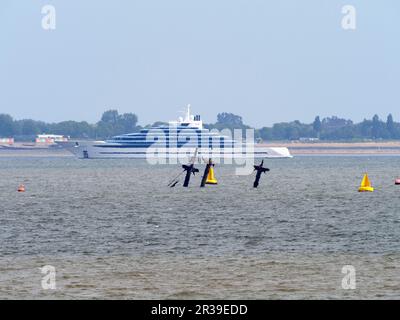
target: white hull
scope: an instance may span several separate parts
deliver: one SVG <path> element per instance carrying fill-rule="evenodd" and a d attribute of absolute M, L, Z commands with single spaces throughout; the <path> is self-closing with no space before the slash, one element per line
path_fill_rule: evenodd
<path fill-rule="evenodd" d="M 69 150 L 74 153 L 78 158 L 97 159 L 118 159 L 122 158 L 145 159 L 186 159 L 191 157 L 195 154 L 196 148 L 191 147 L 173 148 L 146 148 L 101 146 L 99 143 L 80 143 L 79 146 L 76 146 Z M 197 157 L 202 158 L 211 158 L 216 160 L 220 159 L 225 161 L 231 159 L 256 158 L 290 158 L 292 157 L 289 151 L 286 147 L 260 147 L 254 146 L 254 148 L 226 148 L 218 150 L 212 149 L 214 150 L 198 148 L 197 151 Z"/>

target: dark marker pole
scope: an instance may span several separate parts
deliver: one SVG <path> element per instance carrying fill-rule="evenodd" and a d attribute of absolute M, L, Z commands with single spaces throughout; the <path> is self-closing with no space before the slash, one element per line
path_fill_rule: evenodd
<path fill-rule="evenodd" d="M 200 187 L 205 187 L 205 186 L 207 179 L 210 169 L 210 168 L 212 164 L 212 160 L 210 158 L 209 161 L 206 165 L 202 179 Z"/>
<path fill-rule="evenodd" d="M 256 171 L 256 177 L 253 186 L 255 188 L 257 188 L 259 184 L 259 181 L 261 177 L 261 173 L 264 173 L 271 170 L 263 167 L 263 161 L 265 160 L 262 160 L 261 164 L 257 166 L 254 166 L 254 171 Z"/>
<path fill-rule="evenodd" d="M 191 165 L 182 165 L 182 167 L 186 172 L 186 174 L 184 182 L 183 187 L 188 187 L 189 185 L 191 174 L 195 175 L 196 172 L 198 172 L 200 171 L 196 168 L 194 168 L 194 164 L 189 164 Z"/>

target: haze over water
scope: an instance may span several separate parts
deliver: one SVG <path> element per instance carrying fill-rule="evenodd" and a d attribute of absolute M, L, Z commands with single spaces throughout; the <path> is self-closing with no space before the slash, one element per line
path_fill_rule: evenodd
<path fill-rule="evenodd" d="M 80 160 L 70 157 L 24 158 L 0 157 L 0 298 L 123 298 L 130 299 L 149 298 L 248 298 L 265 299 L 290 298 L 399 298 L 400 280 L 398 267 L 400 260 L 399 227 L 400 187 L 394 185 L 394 178 L 400 174 L 400 156 L 339 156 L 305 157 L 299 156 L 291 159 L 265 161 L 271 171 L 262 177 L 259 189 L 252 189 L 253 176 L 236 176 L 232 166 L 218 166 L 214 169 L 219 185 L 199 189 L 201 175 L 192 178 L 190 189 L 181 188 L 182 180 L 174 189 L 166 186 L 170 179 L 180 172 L 179 166 L 151 166 L 141 160 Z M 53 264 L 57 271 L 57 290 L 42 290 L 40 267 Z M 341 284 L 344 276 L 341 272 L 344 265 L 352 265 L 356 268 L 357 290 L 343 290 Z M 374 193 L 358 193 L 357 188 L 366 169 L 376 190 Z M 26 193 L 15 192 L 21 182 L 26 186 Z"/>

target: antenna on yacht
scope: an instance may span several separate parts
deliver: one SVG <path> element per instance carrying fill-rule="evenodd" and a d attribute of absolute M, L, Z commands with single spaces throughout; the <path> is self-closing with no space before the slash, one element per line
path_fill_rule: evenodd
<path fill-rule="evenodd" d="M 184 121 L 186 122 L 191 120 L 190 109 L 191 105 L 189 104 L 186 106 L 187 107 L 182 109 L 178 112 L 180 113 L 184 116 L 183 117 L 179 117 L 182 122 Z"/>
<path fill-rule="evenodd" d="M 188 104 L 187 107 L 187 113 L 186 120 L 189 121 L 191 120 L 190 109 L 190 104 Z"/>

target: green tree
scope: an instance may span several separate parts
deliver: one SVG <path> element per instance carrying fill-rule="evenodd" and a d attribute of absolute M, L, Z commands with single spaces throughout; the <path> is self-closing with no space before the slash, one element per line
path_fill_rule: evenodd
<path fill-rule="evenodd" d="M 138 119 L 136 115 L 132 113 L 124 113 L 123 115 L 119 116 L 118 121 L 119 125 L 123 128 L 123 133 L 128 133 L 135 132 L 136 130 L 137 123 Z"/>
<path fill-rule="evenodd" d="M 7 137 L 12 137 L 15 133 L 15 127 L 13 119 L 10 115 L 4 114 L 0 114 L 0 136 Z"/>
<path fill-rule="evenodd" d="M 40 130 L 38 126 L 36 121 L 30 119 L 20 120 L 20 134 L 27 136 L 30 135 L 36 135 L 40 133 Z"/>
<path fill-rule="evenodd" d="M 273 139 L 272 130 L 272 128 L 264 127 L 258 130 L 257 131 L 257 136 L 261 138 L 264 141 L 268 141 Z"/>
<path fill-rule="evenodd" d="M 322 126 L 321 121 L 319 116 L 316 116 L 316 117 L 313 123 L 313 130 L 316 132 L 318 139 L 320 136 Z"/>
<path fill-rule="evenodd" d="M 392 114 L 389 114 L 387 118 L 386 124 L 386 128 L 389 134 L 390 138 L 395 138 L 396 134 L 395 131 L 395 127 L 393 118 Z"/>
<path fill-rule="evenodd" d="M 104 138 L 108 138 L 112 136 L 113 136 L 113 128 L 111 124 L 101 121 L 100 121 L 96 124 L 96 128 L 95 130 L 96 134 L 95 135 L 96 139 Z"/>
<path fill-rule="evenodd" d="M 380 123 L 379 116 L 375 114 L 372 119 L 372 137 L 375 139 L 379 137 Z"/>
<path fill-rule="evenodd" d="M 386 124 L 379 119 L 378 115 L 374 115 L 373 119 L 372 120 L 372 129 L 371 131 L 373 140 L 374 139 L 381 139 L 379 138 L 387 139 L 391 136 L 390 135 L 386 127 Z"/>
<path fill-rule="evenodd" d="M 109 138 L 113 136 L 137 131 L 137 123 L 138 119 L 136 115 L 132 113 L 127 113 L 119 115 L 117 110 L 108 110 L 103 113 L 101 120 L 97 123 L 96 128 L 96 138 Z"/>
<path fill-rule="evenodd" d="M 148 125 L 149 127 L 164 126 L 168 126 L 168 123 L 166 122 L 161 121 L 157 121 L 152 124 L 154 125 Z"/>
<path fill-rule="evenodd" d="M 244 124 L 241 116 L 240 116 L 230 113 L 222 112 L 224 113 L 219 113 L 217 116 L 217 122 L 213 124 L 205 124 L 204 127 L 211 130 L 212 129 L 217 129 L 219 130 L 228 129 L 232 130 L 237 129 L 245 129 L 250 128 L 250 127 Z"/>
<path fill-rule="evenodd" d="M 103 113 L 101 119 L 102 122 L 114 125 L 116 125 L 118 121 L 119 115 L 117 110 L 111 109 L 113 110 L 108 110 Z"/>
<path fill-rule="evenodd" d="M 243 122 L 242 117 L 231 113 L 222 112 L 224 113 L 219 113 L 217 116 L 217 124 L 220 124 L 225 125 L 228 127 L 237 127 L 239 128 L 243 126 Z"/>

